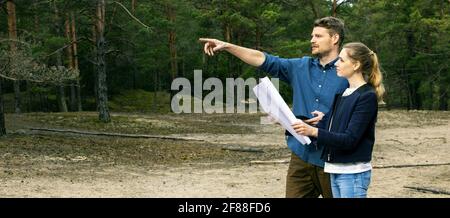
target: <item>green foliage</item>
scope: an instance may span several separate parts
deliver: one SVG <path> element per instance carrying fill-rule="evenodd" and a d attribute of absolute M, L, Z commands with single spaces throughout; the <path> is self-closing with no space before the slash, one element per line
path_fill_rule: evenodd
<path fill-rule="evenodd" d="M 256 48 L 283 57 L 292 58 L 310 55 L 310 37 L 314 19 L 330 15 L 332 0 L 285 0 L 281 1 L 265 0 L 164 0 L 142 1 L 138 0 L 134 13 L 135 18 L 146 25 L 150 26 L 151 30 L 144 27 L 127 13 L 123 8 L 113 1 L 106 1 L 106 27 L 107 55 L 106 62 L 108 90 L 112 100 L 111 106 L 113 110 L 140 111 L 151 111 L 151 92 L 157 91 L 161 96 L 168 95 L 172 81 L 171 64 L 175 54 L 170 54 L 168 32 L 175 33 L 176 60 L 178 67 L 177 76 L 193 80 L 193 70 L 203 69 L 203 77 L 216 77 L 223 80 L 228 77 L 259 78 L 265 74 L 243 63 L 238 59 L 224 52 L 212 57 L 203 56 L 203 45 L 197 41 L 201 37 L 216 38 L 251 48 Z M 378 54 L 384 74 L 384 81 L 387 91 L 386 101 L 388 107 L 405 107 L 411 109 L 449 109 L 450 76 L 448 62 L 450 58 L 450 3 L 445 0 L 419 0 L 415 1 L 399 0 L 341 0 L 336 15 L 345 21 L 347 32 L 345 42 L 360 41 L 366 44 Z M 16 0 L 18 35 L 21 40 L 31 43 L 31 57 L 40 63 L 52 66 L 56 64 L 57 50 L 69 43 L 64 34 L 64 20 L 67 13 L 73 12 L 75 16 L 78 40 L 78 57 L 84 102 L 94 106 L 95 76 L 96 72 L 92 31 L 96 1 L 86 0 L 75 1 L 63 0 L 52 1 Z M 7 19 L 0 19 L 0 39 L 8 39 Z M 291 90 L 284 83 L 280 88 L 282 94 L 289 103 L 292 99 Z M 117 0 L 122 4 L 131 12 L 131 1 Z M 2 40 L 0 47 L 3 51 L 8 49 L 8 44 Z M 62 50 L 63 62 L 67 67 L 66 50 Z M 6 92 L 12 92 L 12 85 L 8 83 L 4 87 Z M 59 21 L 55 16 L 55 4 L 59 12 Z"/>

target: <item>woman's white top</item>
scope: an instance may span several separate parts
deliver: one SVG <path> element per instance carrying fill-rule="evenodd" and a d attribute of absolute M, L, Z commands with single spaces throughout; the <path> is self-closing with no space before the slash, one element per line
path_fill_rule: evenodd
<path fill-rule="evenodd" d="M 333 163 L 325 162 L 324 168 L 324 172 L 328 173 L 341 174 L 351 174 L 364 172 L 368 171 L 372 169 L 372 166 L 370 162 L 365 162 L 345 163 Z M 357 88 L 347 88 L 344 92 L 342 96 L 347 96 L 352 94 Z M 331 121 L 330 125 L 330 129 L 331 129 L 332 121 Z"/>

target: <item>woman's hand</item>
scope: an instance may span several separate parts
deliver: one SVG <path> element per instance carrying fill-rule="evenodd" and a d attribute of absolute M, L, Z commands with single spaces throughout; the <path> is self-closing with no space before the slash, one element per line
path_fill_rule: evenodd
<path fill-rule="evenodd" d="M 318 135 L 318 129 L 309 125 L 305 123 L 299 122 L 295 123 L 292 126 L 297 133 L 306 136 L 310 136 L 317 137 Z"/>

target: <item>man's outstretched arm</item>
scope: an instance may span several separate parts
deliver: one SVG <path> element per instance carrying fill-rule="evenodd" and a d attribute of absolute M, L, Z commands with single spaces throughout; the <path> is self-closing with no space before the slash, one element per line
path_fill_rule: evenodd
<path fill-rule="evenodd" d="M 198 40 L 206 44 L 204 46 L 204 52 L 208 55 L 213 57 L 214 53 L 219 51 L 224 50 L 228 52 L 237 57 L 246 63 L 255 67 L 259 67 L 264 63 L 265 59 L 265 54 L 260 51 L 239 46 L 229 43 L 214 39 L 205 38 L 201 38 Z"/>

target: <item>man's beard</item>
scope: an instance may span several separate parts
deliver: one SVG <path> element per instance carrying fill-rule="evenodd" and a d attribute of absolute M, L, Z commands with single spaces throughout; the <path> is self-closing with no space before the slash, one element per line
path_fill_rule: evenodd
<path fill-rule="evenodd" d="M 325 51 L 323 52 L 319 52 L 315 54 L 312 54 L 315 56 L 319 58 L 321 58 L 328 55 L 331 51 Z"/>

